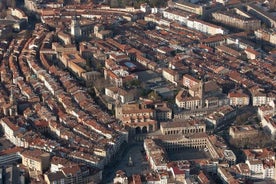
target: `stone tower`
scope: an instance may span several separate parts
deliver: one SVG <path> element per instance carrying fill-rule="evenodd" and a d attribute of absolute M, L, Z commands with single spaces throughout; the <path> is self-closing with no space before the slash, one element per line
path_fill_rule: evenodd
<path fill-rule="evenodd" d="M 123 114 L 122 111 L 122 105 L 120 99 L 120 93 L 118 89 L 117 97 L 115 103 L 115 115 L 117 119 L 121 119 Z"/>
<path fill-rule="evenodd" d="M 201 108 L 205 107 L 204 106 L 204 81 L 201 79 L 199 83 L 199 90 L 198 88 L 199 92 L 198 90 L 199 97 L 201 101 Z"/>
<path fill-rule="evenodd" d="M 80 37 L 81 35 L 81 30 L 80 26 L 79 21 L 78 21 L 76 16 L 74 16 L 71 22 L 71 35 L 76 38 Z"/>

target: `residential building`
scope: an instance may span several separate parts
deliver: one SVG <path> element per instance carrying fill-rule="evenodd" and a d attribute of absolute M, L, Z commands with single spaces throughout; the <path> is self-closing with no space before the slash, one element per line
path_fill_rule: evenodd
<path fill-rule="evenodd" d="M 210 124 L 215 127 L 216 127 L 226 121 L 236 116 L 236 109 L 228 105 L 226 105 L 218 108 L 218 109 L 207 116 L 205 117 L 205 121 L 209 124 Z"/>
<path fill-rule="evenodd" d="M 268 105 L 263 105 L 259 107 L 258 108 L 258 113 L 257 111 L 258 115 L 258 118 L 262 121 L 264 117 L 271 116 L 275 115 L 275 110 L 272 106 Z"/>
<path fill-rule="evenodd" d="M 161 122 L 163 121 L 167 121 L 172 119 L 172 109 L 167 106 L 167 103 L 161 103 L 159 104 L 159 103 L 154 105 L 156 106 L 154 107 L 156 116 L 156 120 Z"/>
<path fill-rule="evenodd" d="M 182 24 L 187 25 L 187 21 L 189 17 L 193 15 L 189 12 L 187 12 L 183 10 L 174 8 L 175 9 L 171 8 L 170 8 L 163 10 L 163 14 L 164 18 L 165 18 L 169 19 L 173 21 L 177 21 Z"/>
<path fill-rule="evenodd" d="M 30 169 L 34 170 L 40 173 L 42 173 L 48 169 L 50 165 L 50 154 L 46 152 L 39 150 L 36 149 L 32 150 L 26 150 L 21 153 L 22 160 L 22 164 Z"/>
<path fill-rule="evenodd" d="M 244 163 L 248 164 L 249 168 L 251 172 L 251 176 L 252 178 L 267 179 L 275 179 L 275 153 L 272 151 L 266 148 L 262 148 L 264 149 L 251 149 L 243 150 L 243 152 L 246 158 L 246 162 Z"/>
<path fill-rule="evenodd" d="M 259 4 L 254 3 L 250 3 L 249 5 L 248 3 L 246 7 L 248 12 L 253 15 L 260 19 L 266 24 L 270 27 L 276 27 L 276 21 L 275 17 L 268 12 L 264 10 L 261 9 L 258 5 Z"/>
<path fill-rule="evenodd" d="M 269 43 L 274 46 L 276 45 L 276 31 L 273 29 L 257 29 L 259 30 L 255 30 L 254 33 L 257 38 L 258 39 L 266 42 Z"/>
<path fill-rule="evenodd" d="M 144 142 L 144 147 L 147 157 L 148 161 L 149 160 L 151 168 L 154 170 L 166 170 L 167 168 L 167 162 L 168 162 L 166 158 L 166 153 L 164 149 L 161 146 L 157 145 L 153 139 L 145 139 Z"/>
<path fill-rule="evenodd" d="M 193 29 L 194 29 L 203 33 L 210 35 L 222 34 L 223 35 L 229 33 L 227 32 L 229 31 L 224 28 L 207 22 L 197 19 L 189 18 L 187 22 L 187 27 Z"/>
<path fill-rule="evenodd" d="M 228 169 L 223 167 L 218 167 L 217 173 L 219 178 L 220 178 L 223 183 L 224 184 L 230 184 L 232 180 L 233 182 L 234 178 L 235 177 L 233 177 Z"/>
<path fill-rule="evenodd" d="M 204 11 L 204 7 L 203 6 L 191 3 L 184 1 L 178 0 L 176 1 L 169 1 L 168 3 L 169 7 L 180 9 L 185 11 L 199 15 L 203 15 Z"/>
<path fill-rule="evenodd" d="M 62 41 L 65 45 L 69 45 L 72 44 L 71 41 L 71 36 L 68 34 L 62 31 L 59 31 L 57 35 L 60 40 L 62 40 Z"/>
<path fill-rule="evenodd" d="M 115 100 L 119 100 L 122 104 L 130 102 L 134 100 L 134 95 L 132 93 L 125 91 L 125 90 L 118 87 L 108 87 L 106 88 L 105 89 L 105 95 L 106 95 L 114 99 Z"/>
<path fill-rule="evenodd" d="M 241 91 L 232 91 L 234 92 L 229 92 L 228 95 L 228 97 L 230 101 L 230 105 L 235 106 L 244 106 L 249 105 L 250 99 L 249 95 L 246 94 Z"/>
<path fill-rule="evenodd" d="M 259 132 L 257 128 L 251 125 L 243 125 L 241 126 L 231 126 L 229 129 L 229 136 L 230 134 L 231 138 L 236 139 L 243 139 L 255 137 L 259 134 Z"/>
<path fill-rule="evenodd" d="M 66 177 L 63 173 L 62 171 L 58 171 L 54 172 L 51 172 L 47 174 L 44 174 L 45 182 L 48 184 L 60 184 L 65 183 L 66 179 Z"/>
<path fill-rule="evenodd" d="M 162 76 L 167 80 L 174 84 L 176 87 L 179 80 L 179 75 L 177 71 L 166 68 L 165 67 L 162 71 Z"/>
<path fill-rule="evenodd" d="M 253 18 L 248 14 L 237 8 L 235 8 L 231 11 L 221 11 L 212 13 L 212 15 L 215 20 L 216 21 L 224 24 L 229 26 L 244 30 L 256 30 L 260 28 L 261 26 L 261 21 L 257 19 Z"/>
<path fill-rule="evenodd" d="M 259 106 L 267 104 L 267 96 L 261 89 L 253 87 L 254 88 L 251 88 L 249 89 L 251 93 L 252 99 L 252 105 L 255 106 Z"/>
<path fill-rule="evenodd" d="M 245 53 L 246 53 L 248 59 L 255 59 L 260 58 L 261 54 L 255 50 L 250 48 L 246 48 L 248 49 L 245 49 Z"/>
<path fill-rule="evenodd" d="M 261 160 L 257 160 L 258 159 L 254 160 L 248 160 L 247 159 L 246 164 L 248 164 L 249 168 L 250 168 L 251 174 L 252 177 L 262 179 L 263 177 L 263 162 Z"/>
<path fill-rule="evenodd" d="M 21 146 L 19 142 L 18 141 L 18 137 L 17 139 L 18 134 L 20 134 L 21 133 L 23 129 L 19 129 L 21 128 L 17 125 L 11 122 L 11 120 L 9 118 L 5 117 L 6 118 L 2 118 L 0 122 L 2 127 L 4 131 L 5 137 L 14 144 L 20 146 Z"/>
<path fill-rule="evenodd" d="M 264 129 L 265 130 L 269 132 L 271 136 L 272 139 L 276 139 L 276 115 L 272 116 L 273 115 L 267 115 L 263 117 L 261 121 L 261 124 Z"/>
<path fill-rule="evenodd" d="M 238 178 L 250 178 L 251 176 L 250 168 L 249 168 L 248 164 L 244 163 L 238 163 L 238 164 L 231 166 L 231 169 L 235 170 L 234 171 L 234 172 Z"/>

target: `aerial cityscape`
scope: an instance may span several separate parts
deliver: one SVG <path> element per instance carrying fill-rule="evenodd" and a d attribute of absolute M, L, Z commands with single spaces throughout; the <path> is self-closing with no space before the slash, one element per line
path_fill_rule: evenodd
<path fill-rule="evenodd" d="M 0 184 L 252 184 L 276 184 L 276 0 L 24 0 L 0 0 L 0 177 Z"/>

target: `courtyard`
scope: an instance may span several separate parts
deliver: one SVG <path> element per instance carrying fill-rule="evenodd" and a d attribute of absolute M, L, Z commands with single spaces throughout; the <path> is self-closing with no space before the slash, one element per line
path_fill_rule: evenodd
<path fill-rule="evenodd" d="M 191 149 L 183 149 L 185 150 L 173 151 L 167 151 L 167 153 L 169 160 L 173 161 L 188 160 L 206 159 L 210 158 L 209 157 L 209 154 L 203 150 Z"/>

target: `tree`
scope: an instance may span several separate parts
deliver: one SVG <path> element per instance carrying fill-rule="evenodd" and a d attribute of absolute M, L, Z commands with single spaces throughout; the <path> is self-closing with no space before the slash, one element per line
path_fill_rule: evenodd
<path fill-rule="evenodd" d="M 125 83 L 125 88 L 129 88 L 127 89 L 133 88 L 137 88 L 141 86 L 141 82 L 137 79 L 135 79 L 130 81 L 129 81 Z"/>
<path fill-rule="evenodd" d="M 252 114 L 248 112 L 246 113 L 244 113 L 236 117 L 236 121 L 237 125 L 241 125 L 245 124 L 248 119 Z"/>
<path fill-rule="evenodd" d="M 111 0 L 110 3 L 110 7 L 114 8 L 118 8 L 119 7 L 119 3 L 118 0 Z"/>
<path fill-rule="evenodd" d="M 155 91 L 151 91 L 148 95 L 148 98 L 152 100 L 157 101 L 161 100 L 161 96 Z"/>

